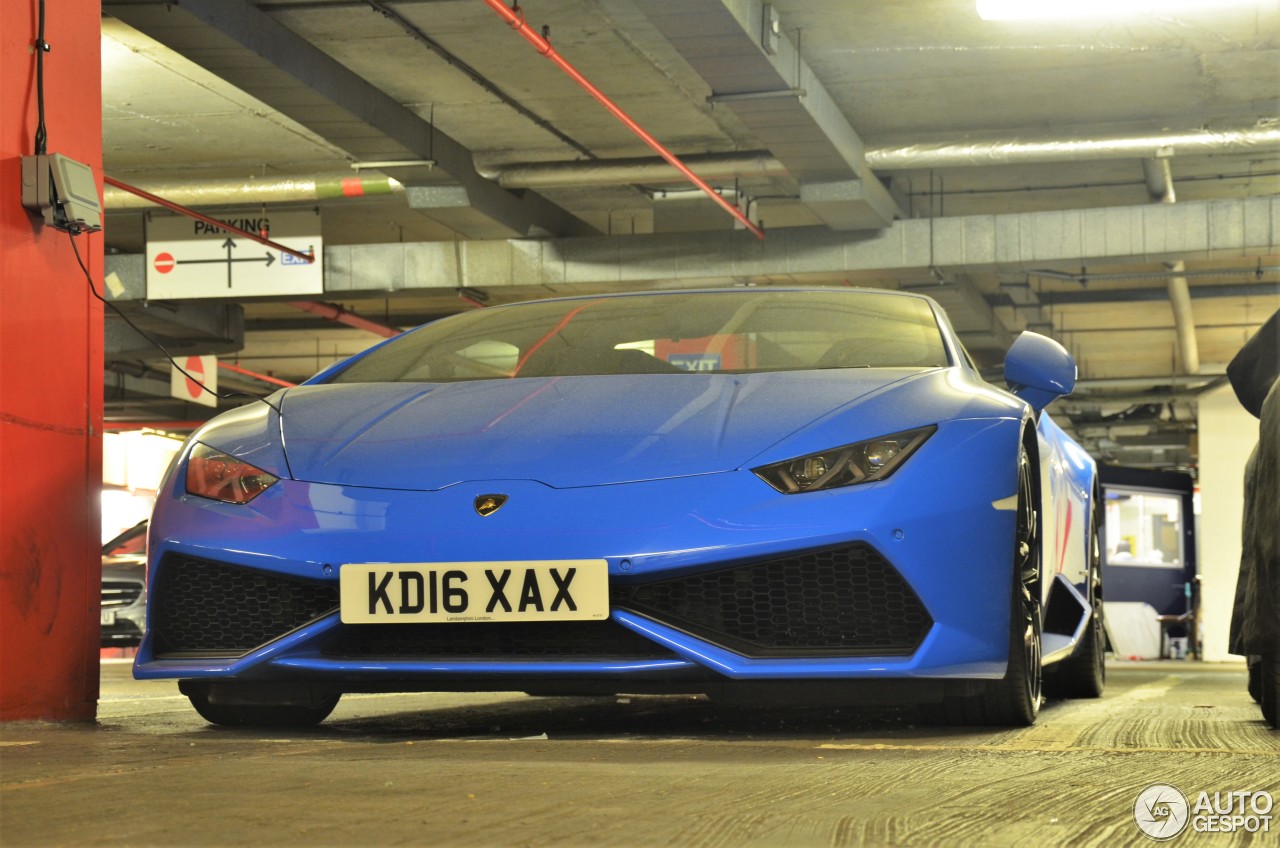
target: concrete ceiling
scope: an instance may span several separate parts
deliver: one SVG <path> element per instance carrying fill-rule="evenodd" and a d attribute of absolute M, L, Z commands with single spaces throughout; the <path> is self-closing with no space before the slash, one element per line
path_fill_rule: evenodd
<path fill-rule="evenodd" d="M 266 209 L 319 207 L 326 250 L 325 300 L 401 327 L 470 307 L 457 291 L 495 303 L 556 293 L 696 285 L 816 283 L 921 288 L 941 299 L 979 361 L 996 366 L 1010 339 L 1027 327 L 1054 336 L 1073 350 L 1081 366 L 1082 390 L 1061 408 L 1100 459 L 1161 467 L 1194 466 L 1193 400 L 1280 302 L 1280 0 L 1206 3 L 1207 12 L 1048 22 L 982 22 L 970 0 L 666 0 L 530 0 L 523 12 L 534 29 L 547 25 L 553 47 L 648 131 L 766 228 L 762 244 L 660 162 L 649 148 L 478 0 L 103 2 L 104 170 L 115 178 L 218 215 Z M 251 370 L 297 381 L 378 339 L 266 297 L 210 304 L 193 343 Z M 162 213 L 112 189 L 107 195 L 106 238 L 127 310 L 143 311 L 144 218 Z M 153 420 L 201 415 L 149 395 L 165 391 L 126 338 L 108 379 L 108 416 Z M 319 199 L 304 186 L 352 177 L 357 163 L 431 159 L 435 166 L 365 168 L 359 175 L 395 178 L 406 190 L 379 197 Z M 304 184 L 301 193 L 275 192 L 280 182 Z M 341 270 L 359 256 L 360 280 Z M 1190 338 L 1200 361 L 1186 368 Z"/>

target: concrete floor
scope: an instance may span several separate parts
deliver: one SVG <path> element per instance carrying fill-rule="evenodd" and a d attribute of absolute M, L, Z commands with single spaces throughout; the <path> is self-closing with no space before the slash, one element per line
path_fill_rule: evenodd
<path fill-rule="evenodd" d="M 723 708 L 692 698 L 536 699 L 520 695 L 348 695 L 325 725 L 307 732 L 236 731 L 207 726 L 167 682 L 134 682 L 124 661 L 104 661 L 97 725 L 10 724 L 0 727 L 0 841 L 1 845 L 431 845 L 435 846 L 754 845 L 1149 845 L 1133 822 L 1138 793 L 1153 783 L 1172 783 L 1195 804 L 1199 792 L 1266 791 L 1280 801 L 1280 735 L 1267 730 L 1246 693 L 1243 667 L 1174 662 L 1113 664 L 1107 694 L 1101 701 L 1050 702 L 1030 730 L 917 727 L 913 711 L 755 711 Z M 1280 803 L 1269 833 L 1183 833 L 1176 842 L 1209 846 L 1280 845 Z"/>

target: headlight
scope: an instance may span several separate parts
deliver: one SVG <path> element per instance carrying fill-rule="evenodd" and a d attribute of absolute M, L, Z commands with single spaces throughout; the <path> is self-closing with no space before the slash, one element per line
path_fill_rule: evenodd
<path fill-rule="evenodd" d="M 191 494 L 228 503 L 246 504 L 278 481 L 277 477 L 256 467 L 197 442 L 188 457 L 186 480 L 186 491 Z"/>
<path fill-rule="evenodd" d="M 835 488 L 880 480 L 887 477 L 936 431 L 936 426 L 929 426 L 840 447 L 752 469 L 758 476 L 782 494 L 791 494 Z"/>

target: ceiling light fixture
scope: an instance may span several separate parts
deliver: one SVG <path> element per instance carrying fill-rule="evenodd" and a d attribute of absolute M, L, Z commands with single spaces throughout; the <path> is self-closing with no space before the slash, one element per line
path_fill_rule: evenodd
<path fill-rule="evenodd" d="M 982 19 L 990 21 L 1011 20 L 1038 20 L 1093 17 L 1099 18 L 1158 13 L 1193 12 L 1219 12 L 1226 6 L 1256 5 L 1257 0 L 976 0 L 977 12 Z"/>
<path fill-rule="evenodd" d="M 351 163 L 350 168 L 357 171 L 369 169 L 383 170 L 387 169 L 424 167 L 431 171 L 438 163 L 432 159 L 414 159 L 412 160 L 390 160 L 360 161 Z"/>

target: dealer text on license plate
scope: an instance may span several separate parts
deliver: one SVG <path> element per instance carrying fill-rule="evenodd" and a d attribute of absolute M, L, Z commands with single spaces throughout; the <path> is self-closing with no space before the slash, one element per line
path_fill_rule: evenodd
<path fill-rule="evenodd" d="M 342 566 L 340 577 L 341 620 L 345 623 L 402 623 L 597 620 L 609 618 L 607 561 L 587 560 L 438 563 L 355 563 Z"/>

